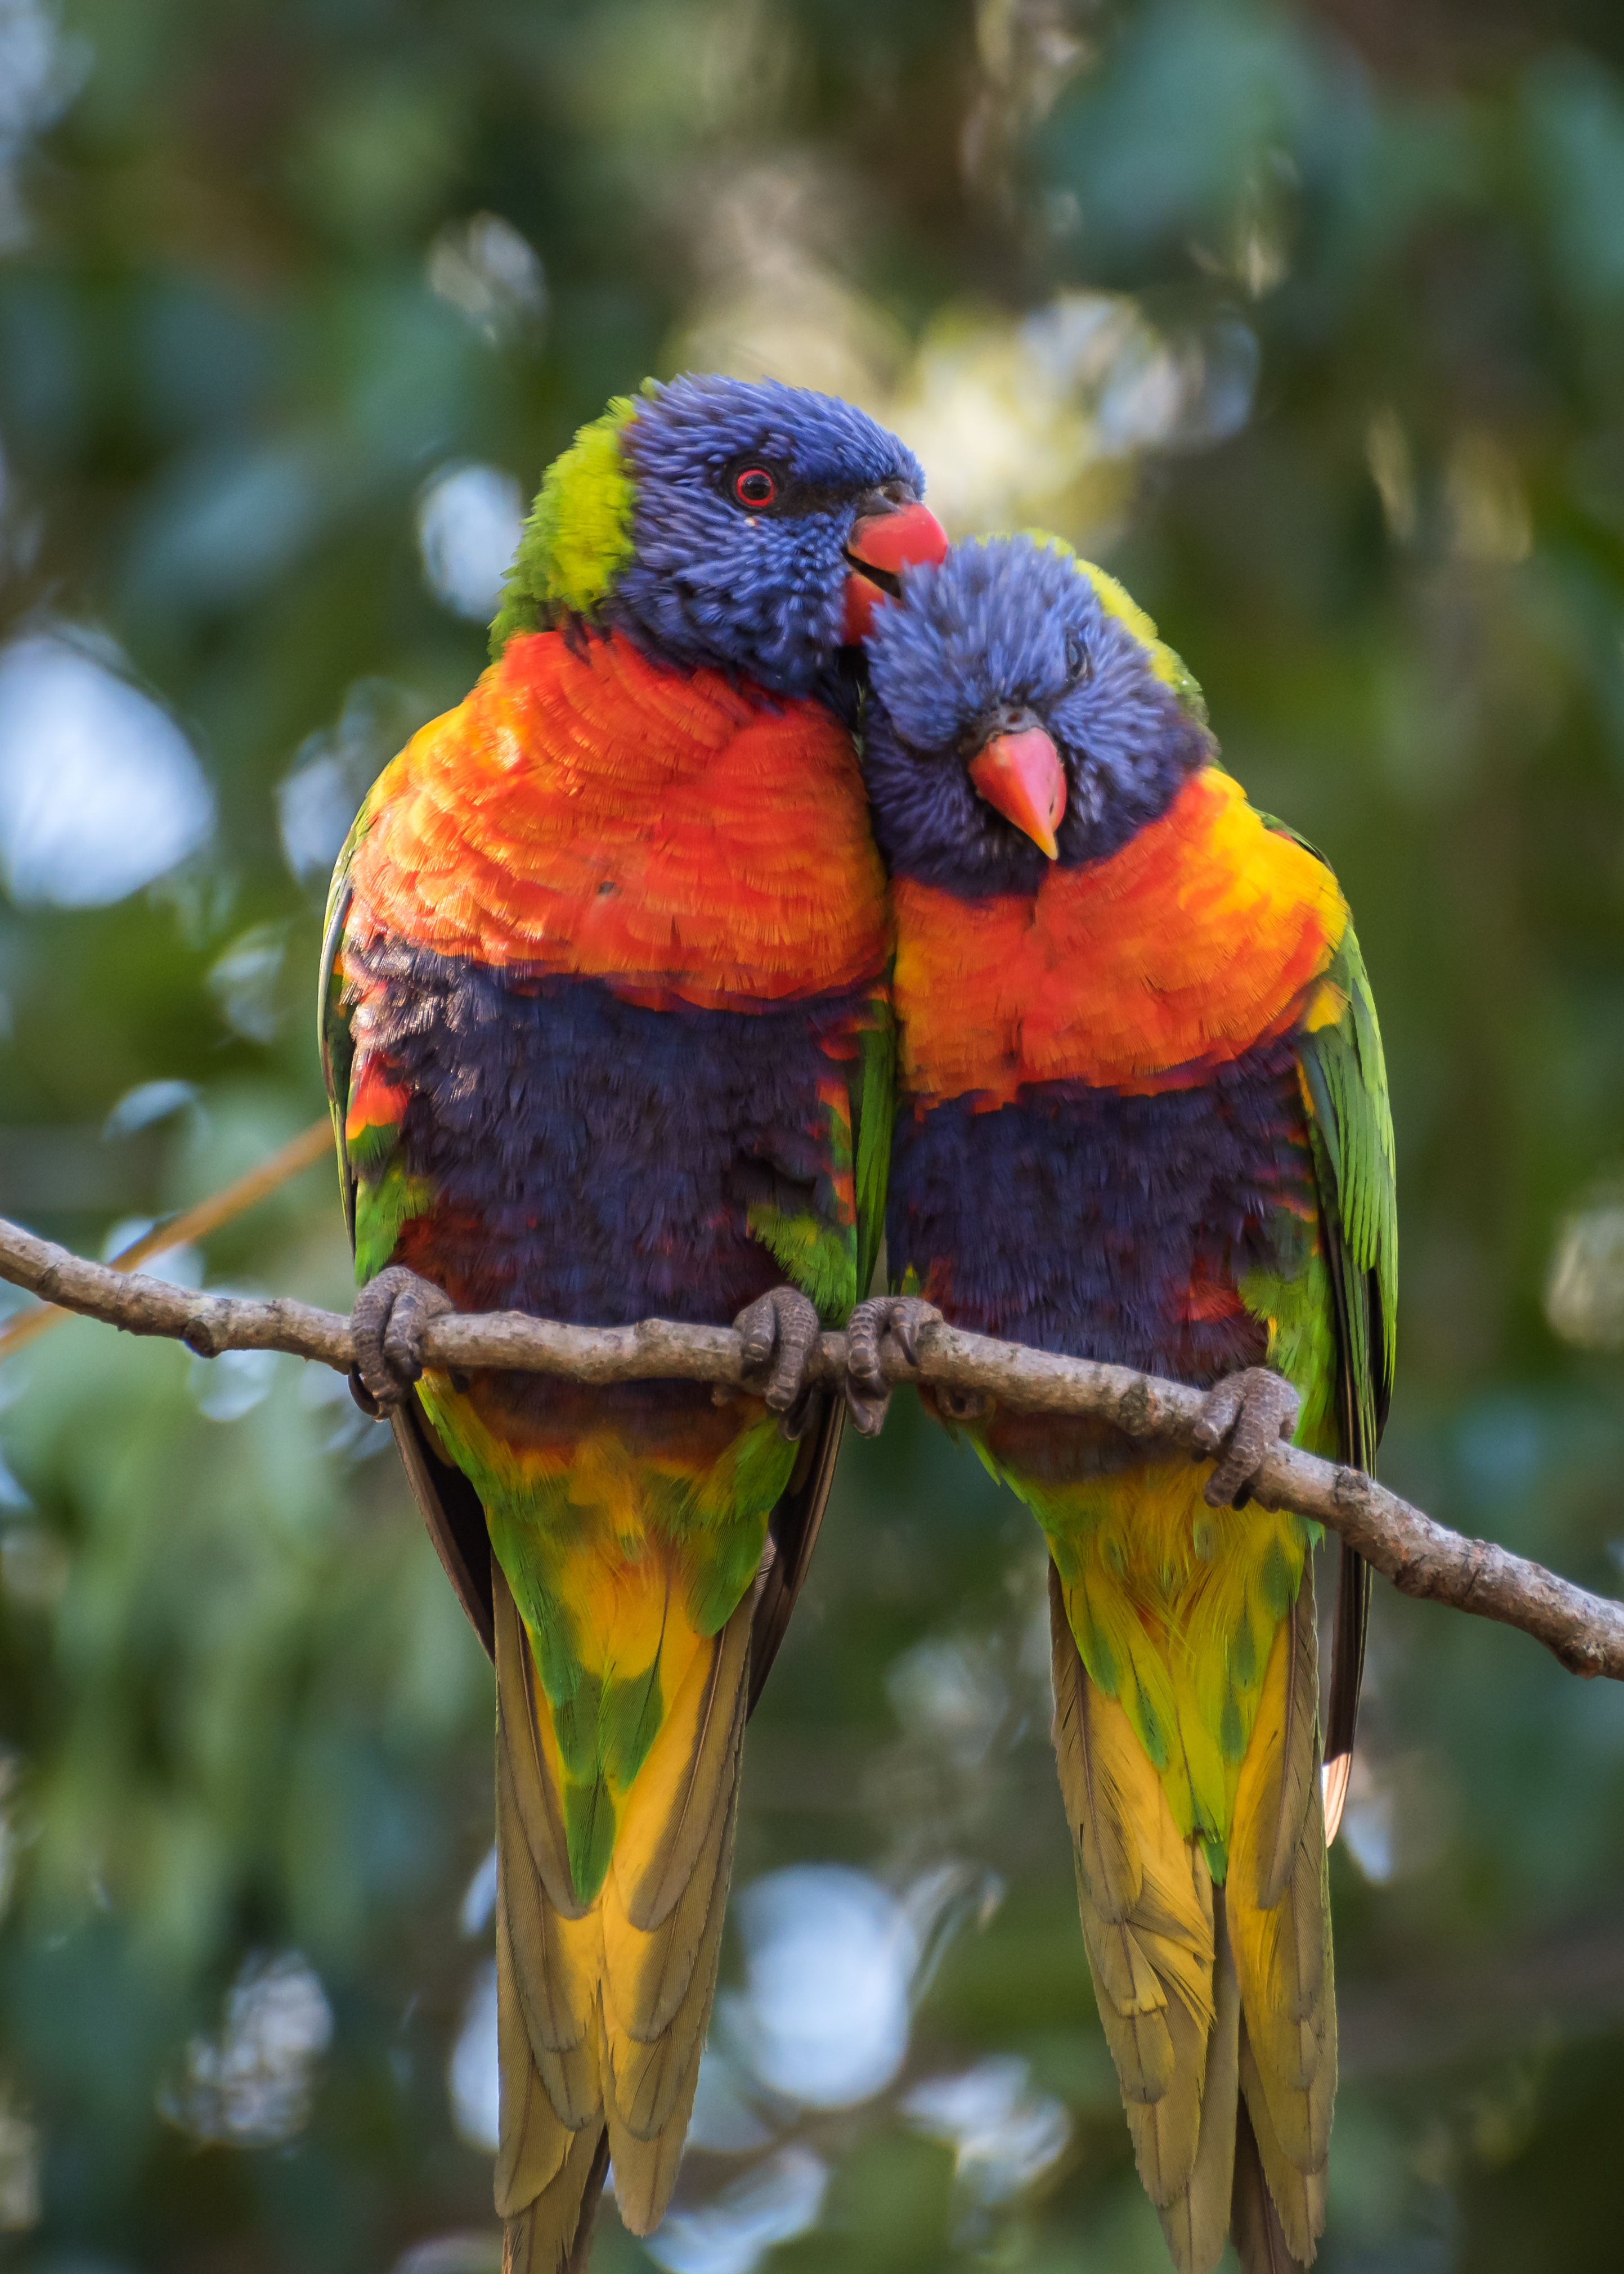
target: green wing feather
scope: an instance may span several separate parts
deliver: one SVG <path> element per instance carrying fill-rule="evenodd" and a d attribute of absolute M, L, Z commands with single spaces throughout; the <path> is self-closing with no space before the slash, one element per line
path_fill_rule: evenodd
<path fill-rule="evenodd" d="M 1297 1038 L 1308 1109 L 1322 1228 L 1336 1314 L 1338 1355 L 1337 1451 L 1342 1460 L 1371 1472 L 1387 1417 L 1394 1374 L 1396 1341 L 1397 1240 L 1395 1150 L 1385 1065 L 1375 1003 L 1357 937 L 1350 922 L 1325 976 L 1343 999 L 1339 1015 Z M 1371 1574 L 1355 1550 L 1343 1547 L 1325 1751 L 1327 1764 L 1351 1753 L 1362 1676 Z M 1319 849 L 1271 817 L 1267 825 L 1293 839 L 1323 862 Z"/>
<path fill-rule="evenodd" d="M 1298 1051 L 1312 1117 L 1316 1162 L 1324 1218 L 1343 1303 L 1344 1459 L 1368 1469 L 1374 1457 L 1388 1409 L 1395 1352 L 1397 1237 L 1395 1141 L 1379 1023 L 1357 938 L 1350 926 L 1326 976 L 1347 999 L 1339 1019 L 1298 1037 Z"/>
<path fill-rule="evenodd" d="M 820 1416 L 808 1432 L 786 1489 L 776 1504 L 769 1525 L 775 1558 L 757 1599 L 752 1630 L 749 1708 L 752 1713 L 786 1632 L 807 1572 L 831 1488 L 846 1419 L 844 1399 L 828 1396 Z M 895 1099 L 895 1027 L 889 1007 L 889 975 L 880 1017 L 861 1036 L 861 1054 L 850 1082 L 856 1224 L 856 1299 L 861 1300 L 869 1292 L 882 1247 Z"/>
<path fill-rule="evenodd" d="M 339 960 L 353 892 L 350 872 L 355 855 L 387 793 L 391 769 L 386 769 L 367 794 L 337 856 L 327 898 L 317 997 L 317 1043 L 334 1129 L 346 1226 L 353 1249 L 356 1241 L 357 1168 L 350 1155 L 345 1136 L 355 1048 L 343 995 L 343 977 Z"/>
<path fill-rule="evenodd" d="M 354 1056 L 353 1038 L 342 1003 L 342 983 L 337 961 L 351 896 L 348 870 L 357 832 L 353 828 L 340 856 L 328 893 L 318 983 L 317 1020 L 318 1048 L 334 1129 L 345 1225 L 353 1248 L 355 1235 L 355 1178 L 345 1142 L 344 1127 Z"/>
<path fill-rule="evenodd" d="M 896 1028 L 888 1008 L 883 1020 L 862 1036 L 861 1073 L 853 1100 L 855 1118 L 855 1195 L 858 1232 L 857 1300 L 862 1301 L 870 1291 L 883 1240 L 885 1206 L 896 1103 Z"/>
<path fill-rule="evenodd" d="M 414 1396 L 395 1408 L 390 1418 L 397 1449 L 436 1552 L 485 1651 L 493 1660 L 495 1649 L 488 1534 L 483 1506 L 466 1476 L 446 1458 Z M 358 816 L 339 855 L 328 895 L 318 983 L 318 1046 L 333 1120 L 342 1207 L 352 1250 L 357 1236 L 357 1175 L 344 1134 L 356 1048 L 345 1009 L 339 956 L 352 894 L 349 871 L 354 852 L 372 817 L 376 787 Z"/>

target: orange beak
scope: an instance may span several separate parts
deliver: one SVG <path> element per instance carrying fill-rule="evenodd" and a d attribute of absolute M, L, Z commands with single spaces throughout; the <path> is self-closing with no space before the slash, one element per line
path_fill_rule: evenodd
<path fill-rule="evenodd" d="M 979 794 L 1029 837 L 1051 861 L 1057 857 L 1056 831 L 1066 809 L 1067 787 L 1064 766 L 1052 739 L 1041 728 L 1035 727 L 990 737 L 967 769 Z"/>
<path fill-rule="evenodd" d="M 845 644 L 858 644 L 870 630 L 875 610 L 886 599 L 899 593 L 898 572 L 905 565 L 936 564 L 945 558 L 950 546 L 944 529 L 926 507 L 917 501 L 891 511 L 864 516 L 853 522 L 846 546 L 846 558 L 855 565 L 846 584 Z"/>

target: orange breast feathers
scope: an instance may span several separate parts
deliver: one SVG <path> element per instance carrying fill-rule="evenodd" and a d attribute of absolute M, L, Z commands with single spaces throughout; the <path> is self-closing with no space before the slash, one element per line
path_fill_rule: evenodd
<path fill-rule="evenodd" d="M 907 880 L 895 888 L 898 946 L 894 990 L 907 1090 L 928 1103 L 979 1093 L 989 1107 L 1010 1100 L 1023 1085 L 1068 1079 L 1132 1094 L 1191 1085 L 1211 1069 L 1311 1017 L 1310 998 L 1349 922 L 1346 905 L 1331 871 L 1293 840 L 1265 826 L 1232 779 L 1211 767 L 1191 779 L 1168 811 L 1112 857 L 1079 868 L 1050 870 L 1037 894 L 966 901 Z"/>
<path fill-rule="evenodd" d="M 891 951 L 883 873 L 872 843 L 860 772 L 846 731 L 817 704 L 766 697 L 712 672 L 662 670 L 622 639 L 592 640 L 574 650 L 552 632 L 514 638 L 461 705 L 423 728 L 373 787 L 351 867 L 350 937 L 382 931 L 444 954 L 539 975 L 570 974 L 611 980 L 630 995 L 711 1006 L 845 990 L 876 975 Z"/>

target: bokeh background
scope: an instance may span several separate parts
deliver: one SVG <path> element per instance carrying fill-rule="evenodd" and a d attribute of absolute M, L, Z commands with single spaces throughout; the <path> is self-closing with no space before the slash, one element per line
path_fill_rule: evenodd
<path fill-rule="evenodd" d="M 0 1207 L 98 1254 L 256 1162 L 321 1111 L 310 1013 L 324 874 L 364 787 L 411 728 L 465 691 L 524 498 L 576 425 L 649 371 L 761 370 L 850 395 L 907 435 L 955 531 L 1048 523 L 1123 576 L 1204 681 L 1231 767 L 1332 856 L 1357 910 L 1388 1045 L 1402 1169 L 1402 1363 L 1384 1472 L 1422 1505 L 1613 1591 L 1624 1545 L 1624 19 L 1601 0 L 0 0 Z M 202 1360 L 75 1321 L 0 1368 L 0 2263 L 52 2274 L 485 2274 L 492 2268 L 491 1686 L 387 1449 L 331 1378 L 274 1356 Z M 604 2274 L 1162 2268 L 1088 1991 L 1049 1759 L 1040 1562 L 1023 1515 L 902 1399 L 879 1447 L 851 1446 L 806 1600 L 749 1738 L 730 1949 L 680 2207 L 646 2249 L 604 2218 Z M 1526 1639 L 1378 1588 L 1357 1786 L 1333 1865 L 1343 2054 L 1324 2265 L 1335 2274 L 1613 2274 L 1624 2104 L 1624 1693 L 1575 1683 Z M 344 1306 L 348 1264 L 330 1170 L 319 1166 L 169 1271 Z"/>

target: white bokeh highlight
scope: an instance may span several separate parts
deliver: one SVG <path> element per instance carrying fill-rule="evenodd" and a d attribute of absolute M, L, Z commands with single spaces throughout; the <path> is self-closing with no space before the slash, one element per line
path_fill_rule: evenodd
<path fill-rule="evenodd" d="M 291 768 L 277 787 L 279 832 L 287 865 L 300 883 L 324 896 L 335 862 L 367 792 L 387 763 L 402 749 L 428 716 L 428 704 L 410 689 L 379 676 L 357 679 L 347 689 L 337 722 L 306 737 L 297 750 Z"/>
<path fill-rule="evenodd" d="M 122 1095 L 109 1112 L 103 1127 L 104 1141 L 116 1141 L 165 1120 L 184 1109 L 194 1109 L 202 1118 L 197 1085 L 179 1079 L 157 1079 L 139 1083 Z"/>
<path fill-rule="evenodd" d="M 282 1023 L 284 1007 L 278 997 L 288 943 L 288 926 L 284 922 L 254 925 L 229 943 L 206 975 L 208 991 L 224 1021 L 235 1033 L 250 1041 L 267 1045 L 274 1039 Z"/>
<path fill-rule="evenodd" d="M 424 488 L 417 507 L 417 537 L 425 576 L 434 595 L 448 611 L 469 621 L 486 621 L 495 614 L 505 577 L 522 534 L 524 502 L 518 481 L 502 469 L 485 463 L 469 463 L 443 470 Z"/>
<path fill-rule="evenodd" d="M 752 2274 L 771 2248 L 811 2229 L 820 2214 L 829 2174 L 822 2159 L 803 2145 L 790 2143 L 700 2210 L 670 2212 L 644 2246 L 648 2255 L 669 2274 Z"/>
<path fill-rule="evenodd" d="M 279 1368 L 279 1354 L 274 1352 L 227 1350 L 212 1359 L 193 1356 L 189 1373 L 189 1388 L 199 1412 L 207 1419 L 222 1424 L 240 1420 L 263 1403 L 274 1386 Z M 217 1289 L 214 1292 L 235 1292 L 242 1291 Z"/>
<path fill-rule="evenodd" d="M 493 1843 L 469 1883 L 459 1912 L 459 1926 L 465 1938 L 472 1939 L 485 1932 L 492 1921 L 499 1887 L 499 1861 L 497 1847 Z"/>
<path fill-rule="evenodd" d="M 476 1975 L 464 2010 L 463 2022 L 454 2047 L 449 2066 L 448 2084 L 454 2124 L 460 2136 L 471 2146 L 494 2155 L 500 2142 L 497 1980 L 494 1961 L 487 1961 Z"/>
<path fill-rule="evenodd" d="M 832 1864 L 805 1864 L 771 1873 L 747 1886 L 739 1900 L 739 1917 L 747 1946 L 747 1998 L 736 2014 L 741 2041 L 761 2082 L 808 2107 L 831 2108 L 854 2105 L 883 2090 L 897 2077 L 906 2054 L 910 2027 L 910 1989 L 921 1953 L 916 1926 L 902 1903 L 876 1880 L 861 1872 Z"/>
<path fill-rule="evenodd" d="M 549 302 L 545 272 L 538 254 L 517 229 L 500 215 L 484 211 L 441 228 L 430 248 L 425 268 L 430 289 L 496 343 L 529 330 L 534 335 L 545 323 Z"/>
<path fill-rule="evenodd" d="M 112 904 L 156 879 L 200 848 L 213 830 L 214 794 L 186 736 L 160 705 L 119 673 L 116 651 L 105 644 L 53 631 L 29 633 L 0 650 L 0 876 L 19 904 L 84 907 Z"/>
<path fill-rule="evenodd" d="M 332 2041 L 334 2020 L 321 1982 L 300 1952 L 289 1951 L 274 1954 L 256 1954 L 246 1962 L 227 1997 L 222 2027 L 217 2037 L 195 2037 L 187 2044 L 182 2079 L 159 2094 L 164 2116 L 199 2140 L 244 2146 L 272 2146 L 293 2137 L 308 2120 L 315 2088 L 317 2063 Z"/>
<path fill-rule="evenodd" d="M 1027 2063 L 1014 2056 L 995 2056 L 959 2074 L 926 2079 L 908 2094 L 902 2105 L 914 2128 L 954 2148 L 956 2179 L 974 2201 L 986 2204 L 1004 2202 L 1022 2191 L 1057 2161 L 1070 2142 L 1071 2127 L 1067 2110 L 1056 2097 L 1033 2089 Z"/>
<path fill-rule="evenodd" d="M 67 109 L 88 75 L 93 56 L 90 44 L 83 38 L 64 36 L 58 9 L 41 0 L 0 0 L 0 252 L 9 252 L 26 241 L 29 232 L 18 179 L 29 142 Z"/>

